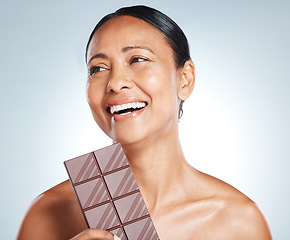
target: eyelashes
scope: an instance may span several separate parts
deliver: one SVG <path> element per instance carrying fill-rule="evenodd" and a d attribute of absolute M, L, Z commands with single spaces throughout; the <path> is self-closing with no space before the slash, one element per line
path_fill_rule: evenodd
<path fill-rule="evenodd" d="M 100 66 L 96 65 L 88 68 L 88 75 L 91 76 L 92 76 L 98 73 L 108 70 L 110 70 L 110 68 L 106 66 Z M 134 65 L 137 63 L 147 62 L 151 62 L 151 60 L 147 58 L 138 56 L 134 56 L 129 59 L 128 64 L 129 66 Z"/>
<path fill-rule="evenodd" d="M 93 66 L 89 68 L 88 73 L 90 75 L 94 75 L 94 74 L 99 72 L 107 70 L 106 69 L 106 68 L 98 66 Z"/>
<path fill-rule="evenodd" d="M 149 59 L 142 57 L 135 57 L 135 56 L 131 58 L 129 62 L 131 64 L 141 62 L 149 61 Z"/>

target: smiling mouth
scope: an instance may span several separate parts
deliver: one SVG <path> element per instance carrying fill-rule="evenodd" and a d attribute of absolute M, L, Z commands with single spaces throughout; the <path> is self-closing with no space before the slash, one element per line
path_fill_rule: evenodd
<path fill-rule="evenodd" d="M 131 102 L 133 103 L 129 103 L 118 105 L 114 105 L 110 107 L 106 107 L 108 108 L 106 109 L 108 113 L 113 114 L 123 115 L 131 113 L 135 111 L 138 111 L 146 107 L 147 106 L 147 102 Z"/>

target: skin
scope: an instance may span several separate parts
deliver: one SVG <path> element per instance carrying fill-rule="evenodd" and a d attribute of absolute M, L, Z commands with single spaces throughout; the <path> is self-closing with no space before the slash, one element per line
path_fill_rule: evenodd
<path fill-rule="evenodd" d="M 144 21 L 128 16 L 121 16 L 108 21 L 96 32 L 89 46 L 87 58 L 89 73 L 87 85 L 87 97 L 94 119 L 103 131 L 112 139 L 121 143 L 143 196 L 159 236 L 161 240 L 192 239 L 209 239 L 222 240 L 233 239 L 264 240 L 271 239 L 271 235 L 265 219 L 254 202 L 233 187 L 213 177 L 198 171 L 188 164 L 183 154 L 178 135 L 178 108 L 180 101 L 188 98 L 193 90 L 195 78 L 194 64 L 188 60 L 182 68 L 176 69 L 172 50 L 159 30 Z M 72 188 L 69 182 L 65 181 L 39 196 L 32 204 L 25 217 L 19 231 L 18 239 L 109 239 L 113 239 L 113 235 L 103 230 L 93 229 L 88 230 Z M 146 102 L 146 106 L 143 110 L 122 116 L 111 115 L 107 111 L 108 106 L 129 101 L 137 101 Z"/>

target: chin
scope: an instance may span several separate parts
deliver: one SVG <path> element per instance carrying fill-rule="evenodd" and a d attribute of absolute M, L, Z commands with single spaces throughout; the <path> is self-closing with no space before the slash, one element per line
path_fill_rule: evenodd
<path fill-rule="evenodd" d="M 127 134 L 125 135 L 117 135 L 111 138 L 113 141 L 114 142 L 119 142 L 122 146 L 135 144 L 138 143 L 143 142 L 141 141 L 145 139 L 144 138 L 137 136 L 134 134 Z"/>

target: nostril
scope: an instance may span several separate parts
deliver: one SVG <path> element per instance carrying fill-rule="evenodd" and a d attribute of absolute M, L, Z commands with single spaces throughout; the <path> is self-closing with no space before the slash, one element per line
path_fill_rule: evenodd
<path fill-rule="evenodd" d="M 111 76 L 107 84 L 106 88 L 106 92 L 109 93 L 118 93 L 123 90 L 130 89 L 134 86 L 133 80 L 132 82 L 130 79 L 130 78 L 118 76 Z"/>
<path fill-rule="evenodd" d="M 129 89 L 129 87 L 127 86 L 122 86 L 121 89 Z M 111 93 L 115 92 L 115 91 L 112 87 L 110 90 Z"/>

